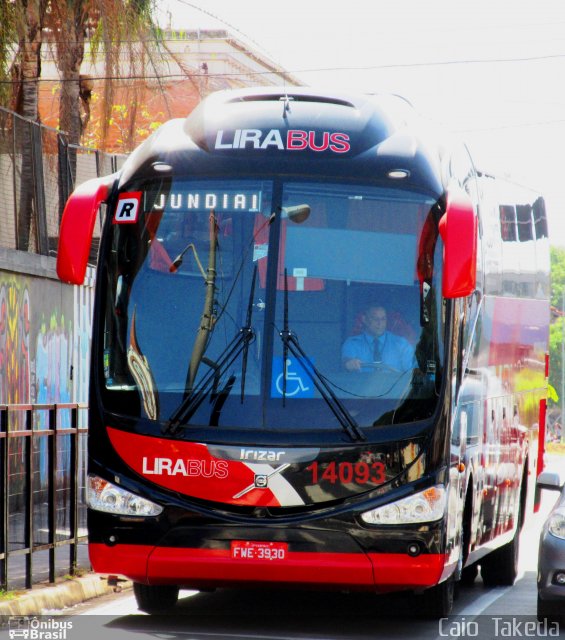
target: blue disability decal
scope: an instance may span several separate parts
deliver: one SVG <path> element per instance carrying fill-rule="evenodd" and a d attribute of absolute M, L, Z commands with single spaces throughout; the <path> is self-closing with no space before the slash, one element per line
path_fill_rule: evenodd
<path fill-rule="evenodd" d="M 303 364 L 303 360 L 291 356 L 287 357 L 286 376 L 286 398 L 314 398 L 314 385 L 310 376 L 307 372 Z M 273 363 L 271 393 L 271 397 L 275 398 L 283 396 L 283 357 L 274 357 Z"/>

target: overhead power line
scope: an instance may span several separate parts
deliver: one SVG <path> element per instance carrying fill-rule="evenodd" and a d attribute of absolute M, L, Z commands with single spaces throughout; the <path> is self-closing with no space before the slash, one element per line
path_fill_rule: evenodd
<path fill-rule="evenodd" d="M 190 78 L 219 78 L 242 77 L 272 75 L 350 71 L 365 71 L 400 68 L 414 68 L 455 65 L 513 63 L 531 62 L 549 60 L 565 59 L 565 54 L 550 54 L 548 55 L 523 57 L 515 58 L 498 58 L 455 60 L 405 63 L 396 63 L 376 65 L 333 67 L 307 68 L 291 70 L 285 69 L 262 71 L 211 73 L 191 73 Z M 145 80 L 178 79 L 186 78 L 188 74 L 164 74 L 160 75 L 110 76 L 88 76 L 94 80 Z M 76 80 L 49 78 L 36 78 L 26 82 L 75 82 Z M 1 84 L 13 84 L 21 82 L 17 80 L 0 80 Z"/>
<path fill-rule="evenodd" d="M 565 119 L 553 119 L 555 120 L 536 121 L 524 122 L 512 124 L 501 124 L 493 126 L 483 127 L 454 129 L 454 133 L 471 133 L 495 131 L 499 131 L 505 129 L 511 129 L 529 127 L 536 126 L 534 127 L 544 126 L 548 126 L 565 123 Z"/>
<path fill-rule="evenodd" d="M 209 16 L 220 22 L 226 26 L 230 29 L 236 32 L 242 36 L 250 42 L 267 53 L 271 56 L 273 55 L 269 52 L 260 44 L 238 28 L 228 22 L 222 18 L 203 8 L 193 3 L 186 0 L 176 0 L 181 4 L 197 10 L 204 14 Z"/>

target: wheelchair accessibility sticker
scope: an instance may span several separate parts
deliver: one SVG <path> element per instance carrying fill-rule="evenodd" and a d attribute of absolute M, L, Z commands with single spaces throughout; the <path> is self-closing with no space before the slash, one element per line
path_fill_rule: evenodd
<path fill-rule="evenodd" d="M 310 376 L 302 363 L 303 359 L 292 357 L 288 357 L 286 361 L 286 381 L 285 398 L 314 398 L 314 385 Z M 283 397 L 283 391 L 284 369 L 282 357 L 275 357 L 273 360 L 272 383 L 271 388 L 271 397 L 276 398 Z"/>

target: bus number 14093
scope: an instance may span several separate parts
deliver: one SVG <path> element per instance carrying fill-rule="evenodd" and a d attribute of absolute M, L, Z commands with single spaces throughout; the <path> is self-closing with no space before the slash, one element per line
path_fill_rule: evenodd
<path fill-rule="evenodd" d="M 383 462 L 374 462 L 370 463 L 360 461 L 355 463 L 349 462 L 343 462 L 337 463 L 333 461 L 326 465 L 319 465 L 317 461 L 313 463 L 306 469 L 312 474 L 312 484 L 317 484 L 321 481 L 325 481 L 331 484 L 335 484 L 339 483 L 344 484 L 354 482 L 358 484 L 382 484 L 386 481 L 385 466 Z"/>

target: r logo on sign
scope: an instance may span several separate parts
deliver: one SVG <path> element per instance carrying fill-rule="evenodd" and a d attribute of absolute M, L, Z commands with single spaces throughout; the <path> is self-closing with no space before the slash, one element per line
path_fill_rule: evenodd
<path fill-rule="evenodd" d="M 142 193 L 140 192 L 128 192 L 120 194 L 113 221 L 114 224 L 131 224 L 137 222 Z"/>

